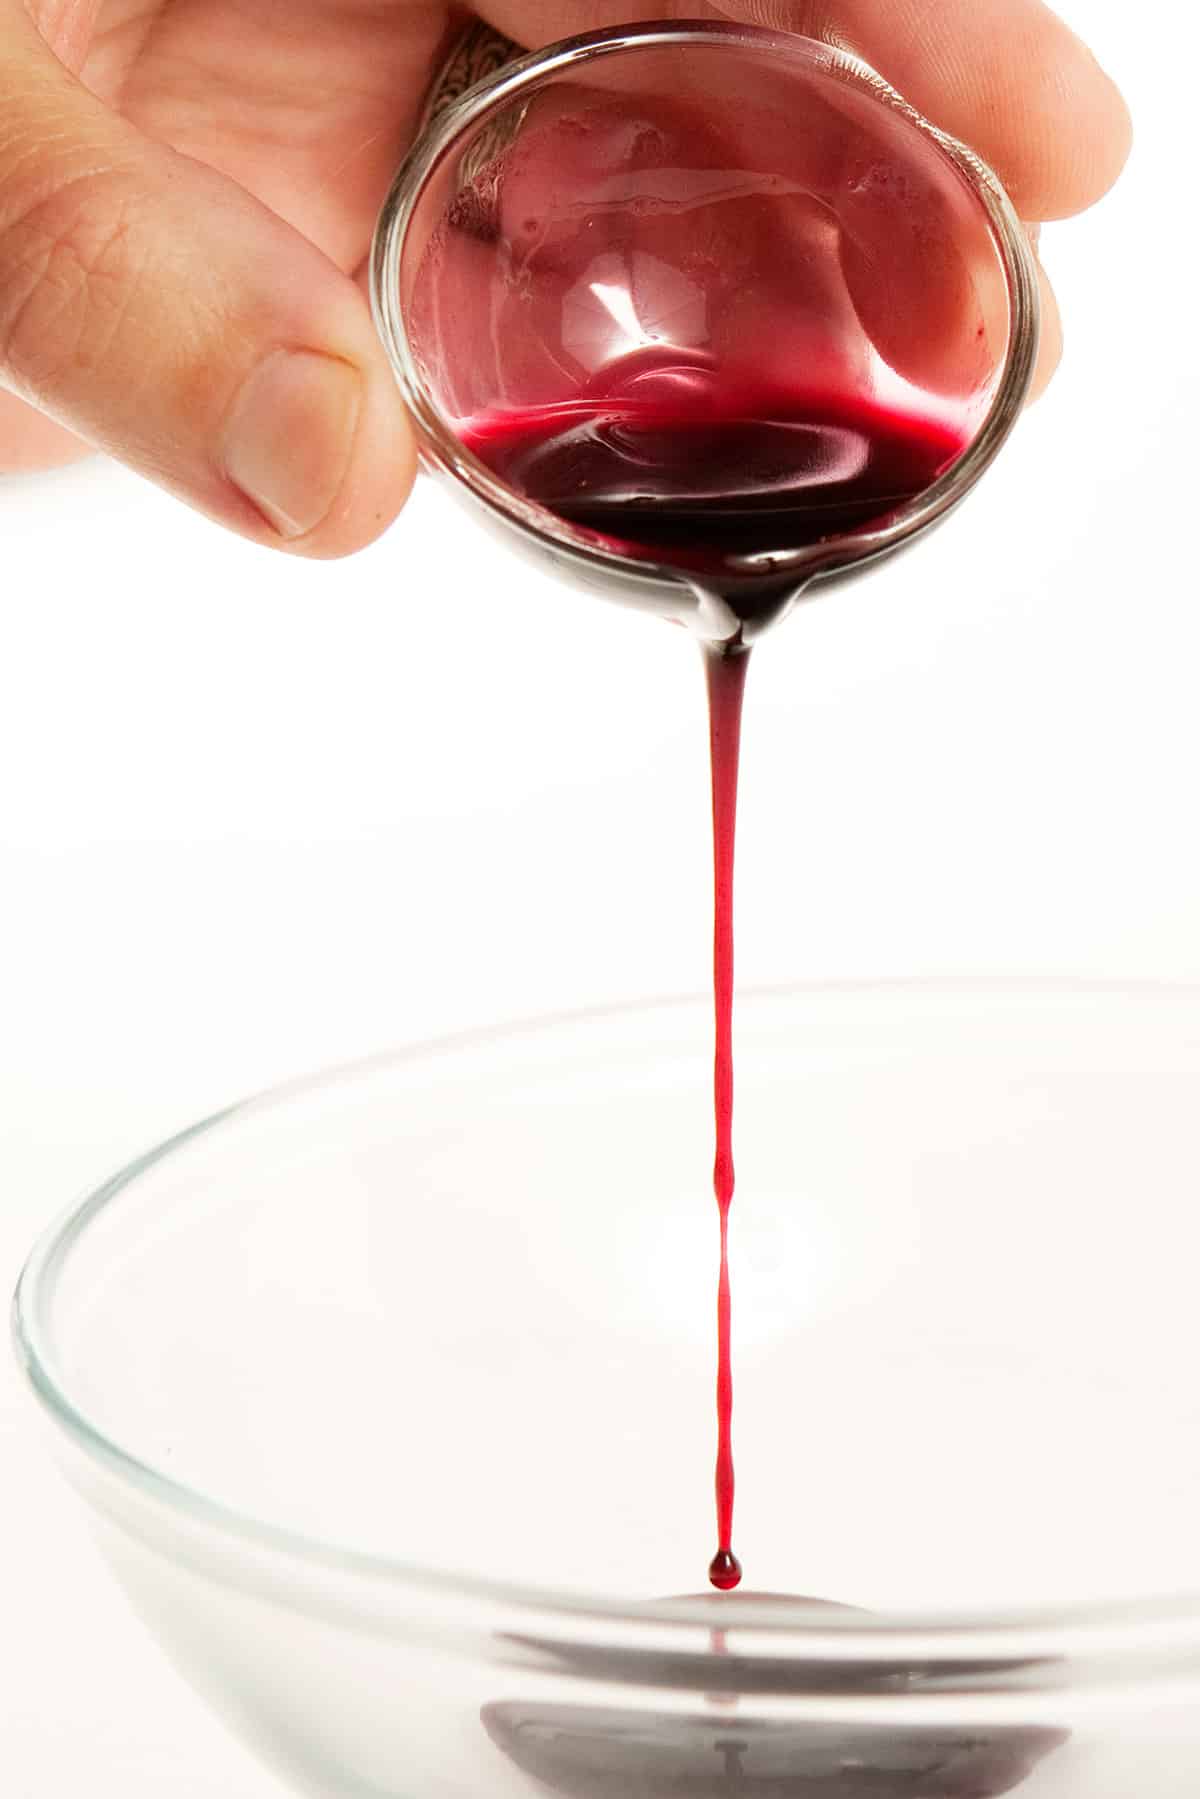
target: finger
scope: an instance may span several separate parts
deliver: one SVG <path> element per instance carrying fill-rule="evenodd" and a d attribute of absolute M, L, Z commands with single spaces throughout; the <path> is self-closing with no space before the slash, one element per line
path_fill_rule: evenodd
<path fill-rule="evenodd" d="M 1048 386 L 1061 361 L 1063 352 L 1063 333 L 1060 313 L 1055 293 L 1045 271 L 1039 263 L 1038 270 L 1041 301 L 1041 330 L 1038 359 L 1029 394 L 1029 403 L 1039 398 Z"/>
<path fill-rule="evenodd" d="M 415 454 L 408 422 L 360 292 L 321 252 L 224 176 L 145 138 L 86 91 L 52 56 L 16 0 L 0 4 L 0 92 L 5 96 L 0 143 L 0 383 L 215 518 L 263 543 L 322 558 L 351 552 L 371 540 L 394 517 L 411 484 Z"/>
<path fill-rule="evenodd" d="M 994 168 L 1023 218 L 1042 221 L 1071 216 L 1099 200 L 1116 180 L 1130 151 L 1132 131 L 1128 110 L 1119 91 L 1082 40 L 1039 0 L 1000 0 L 983 6 L 974 0 L 738 0 L 714 0 L 730 16 L 829 39 L 861 55 L 934 123 L 973 146 Z"/>
<path fill-rule="evenodd" d="M 881 73 L 930 120 L 974 147 L 996 170 L 1024 219 L 1047 220 L 1073 215 L 1099 199 L 1116 180 L 1131 147 L 1131 123 L 1122 95 L 1083 42 L 1039 0 L 816 0 L 627 0 L 615 6 L 600 0 L 484 0 L 482 16 L 508 35 L 536 47 L 562 36 L 616 22 L 684 14 L 689 17 L 717 14 L 822 39 L 856 52 Z"/>
<path fill-rule="evenodd" d="M 154 31 L 132 71 L 114 64 L 113 34 L 96 41 L 83 69 L 85 83 L 106 98 L 119 97 L 119 112 L 145 135 L 225 174 L 316 244 L 342 269 L 351 270 L 367 250 L 380 206 L 413 135 L 426 87 L 443 45 L 446 23 L 438 6 L 419 7 L 388 0 L 333 6 L 329 0 L 287 0 L 287 6 L 246 6 L 246 0 L 173 0 L 158 10 Z"/>

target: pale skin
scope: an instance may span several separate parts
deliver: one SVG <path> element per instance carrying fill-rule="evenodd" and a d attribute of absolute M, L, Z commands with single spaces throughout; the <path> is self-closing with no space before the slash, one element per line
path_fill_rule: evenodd
<path fill-rule="evenodd" d="M 406 499 L 416 463 L 412 432 L 372 325 L 360 277 L 376 214 L 444 48 L 464 17 L 434 0 L 0 0 L 0 473 L 53 467 L 99 447 L 246 538 L 307 557 L 334 558 L 362 548 L 391 523 Z M 483 16 L 528 47 L 631 18 L 727 16 L 784 27 L 847 45 L 877 67 L 933 121 L 973 145 L 993 164 L 1029 225 L 1077 214 L 1108 191 L 1129 153 L 1130 121 L 1120 94 L 1083 44 L 1038 0 L 682 0 L 488 0 Z M 1043 275 L 1044 326 L 1037 390 L 1050 379 L 1062 349 L 1057 307 Z"/>

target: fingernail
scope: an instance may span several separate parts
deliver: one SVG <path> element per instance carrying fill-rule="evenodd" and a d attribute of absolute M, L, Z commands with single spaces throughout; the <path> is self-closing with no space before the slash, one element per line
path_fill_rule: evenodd
<path fill-rule="evenodd" d="M 362 398 L 362 374 L 351 364 L 317 352 L 280 350 L 269 355 L 246 379 L 232 407 L 224 431 L 223 458 L 226 475 L 258 509 L 281 537 L 291 541 L 311 531 L 326 518 L 343 484 L 350 461 Z"/>

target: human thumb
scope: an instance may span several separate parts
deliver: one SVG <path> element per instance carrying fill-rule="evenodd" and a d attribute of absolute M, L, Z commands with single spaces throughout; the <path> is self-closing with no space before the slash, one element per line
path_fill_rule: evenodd
<path fill-rule="evenodd" d="M 318 558 L 344 555 L 368 543 L 392 520 L 411 486 L 415 457 L 412 432 L 360 290 L 322 252 L 228 178 L 143 136 L 86 90 L 49 50 L 19 0 L 0 0 L 0 384 L 227 526 L 261 542 Z"/>

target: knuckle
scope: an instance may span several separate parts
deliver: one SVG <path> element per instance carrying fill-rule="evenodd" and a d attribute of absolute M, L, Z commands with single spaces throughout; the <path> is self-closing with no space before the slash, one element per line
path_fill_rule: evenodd
<path fill-rule="evenodd" d="M 11 383 L 35 397 L 74 374 L 85 374 L 105 359 L 128 316 L 141 279 L 143 263 L 138 230 L 139 199 L 127 176 L 89 172 L 71 177 L 0 220 L 0 364 Z"/>

